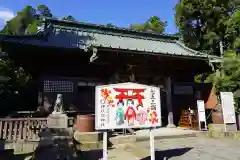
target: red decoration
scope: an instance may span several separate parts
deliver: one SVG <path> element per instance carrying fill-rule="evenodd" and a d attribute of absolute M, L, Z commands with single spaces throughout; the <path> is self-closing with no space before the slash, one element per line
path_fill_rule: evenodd
<path fill-rule="evenodd" d="M 150 112 L 150 108 L 148 108 L 147 110 L 148 114 Z"/>
<path fill-rule="evenodd" d="M 149 121 L 153 124 L 158 123 L 158 120 L 157 116 L 158 116 L 156 112 L 157 111 L 153 111 L 150 113 L 150 117 Z"/>
<path fill-rule="evenodd" d="M 101 89 L 101 96 L 106 100 L 109 96 L 110 92 L 111 93 L 108 89 L 104 88 L 105 89 Z"/>
<path fill-rule="evenodd" d="M 128 120 L 135 119 L 136 117 L 136 113 L 134 109 L 134 108 L 129 106 L 126 111 L 125 115 L 125 119 Z"/>
<path fill-rule="evenodd" d="M 112 93 L 111 90 L 109 90 L 106 88 L 103 89 L 101 89 L 101 95 L 103 98 L 103 99 L 107 101 L 109 105 L 110 104 L 113 108 L 114 106 L 113 102 L 114 102 L 112 97 L 111 94 Z"/>
<path fill-rule="evenodd" d="M 121 100 L 126 99 L 136 99 L 138 100 L 138 104 L 142 104 L 142 99 L 144 99 L 144 96 L 139 93 L 141 93 L 145 91 L 145 89 L 125 89 L 119 88 L 115 88 L 113 89 L 117 92 L 121 92 L 114 98 Z M 124 94 L 129 91 L 132 91 L 133 93 L 133 95 L 130 95 Z"/>

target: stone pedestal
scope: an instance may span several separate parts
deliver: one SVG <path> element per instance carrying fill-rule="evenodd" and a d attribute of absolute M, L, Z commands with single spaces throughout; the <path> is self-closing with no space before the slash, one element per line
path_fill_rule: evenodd
<path fill-rule="evenodd" d="M 40 138 L 40 141 L 38 147 L 35 151 L 33 157 L 33 158 L 38 159 L 52 160 L 59 159 L 65 159 L 74 160 L 79 158 L 73 139 L 73 130 L 68 128 L 68 118 L 66 114 L 58 113 L 54 113 L 48 116 L 47 123 L 48 128 L 44 131 L 39 134 Z"/>
<path fill-rule="evenodd" d="M 48 128 L 61 129 L 68 128 L 68 118 L 66 114 L 60 113 L 54 113 L 50 114 L 47 120 L 47 124 Z"/>

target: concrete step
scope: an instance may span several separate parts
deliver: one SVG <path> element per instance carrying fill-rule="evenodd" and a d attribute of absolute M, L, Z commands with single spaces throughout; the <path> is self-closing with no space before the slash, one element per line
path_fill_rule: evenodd
<path fill-rule="evenodd" d="M 172 135 L 155 135 L 154 138 L 155 140 L 166 139 L 182 138 L 195 137 L 196 137 L 196 133 L 190 133 L 186 134 Z M 151 138 L 148 136 L 137 136 L 136 139 L 136 141 L 140 142 L 141 141 L 147 141 Z"/>
<path fill-rule="evenodd" d="M 83 151 L 93 150 L 102 149 L 103 143 L 101 142 L 82 142 L 82 143 L 77 145 L 77 149 Z"/>
<path fill-rule="evenodd" d="M 225 132 L 217 130 L 218 131 L 214 130 L 209 130 L 211 131 L 202 132 L 198 132 L 196 135 L 199 137 L 215 138 L 228 138 L 236 140 L 240 140 L 240 131 L 232 132 Z"/>
<path fill-rule="evenodd" d="M 134 135 L 127 135 L 123 136 L 125 135 L 119 135 L 121 136 L 117 136 L 109 138 L 109 141 L 114 145 L 122 144 L 129 143 L 135 143 L 136 141 L 136 136 Z"/>
<path fill-rule="evenodd" d="M 98 132 L 81 132 L 75 131 L 74 134 L 74 139 L 78 142 L 80 143 L 84 141 L 85 142 L 97 142 L 102 141 L 102 133 Z"/>

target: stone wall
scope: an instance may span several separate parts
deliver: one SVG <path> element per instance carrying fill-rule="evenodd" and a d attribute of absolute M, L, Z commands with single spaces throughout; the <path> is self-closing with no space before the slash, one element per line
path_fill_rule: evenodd
<path fill-rule="evenodd" d="M 6 149 L 13 149 L 15 154 L 24 154 L 34 152 L 37 147 L 39 143 L 39 142 L 19 141 L 15 142 L 6 142 L 4 148 L 4 149 L 8 150 Z"/>

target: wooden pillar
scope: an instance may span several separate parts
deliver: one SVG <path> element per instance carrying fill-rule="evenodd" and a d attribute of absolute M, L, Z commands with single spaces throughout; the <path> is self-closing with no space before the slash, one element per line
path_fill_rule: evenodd
<path fill-rule="evenodd" d="M 119 83 L 119 76 L 118 72 L 116 72 L 110 77 L 109 82 L 109 84 Z"/>
<path fill-rule="evenodd" d="M 166 96 L 167 102 L 166 100 L 167 104 L 168 118 L 168 123 L 167 127 L 171 128 L 172 127 L 177 127 L 174 125 L 173 114 L 172 99 L 172 89 L 171 85 L 172 87 L 171 83 L 172 85 L 171 81 L 171 77 L 166 77 L 165 80 Z"/>

